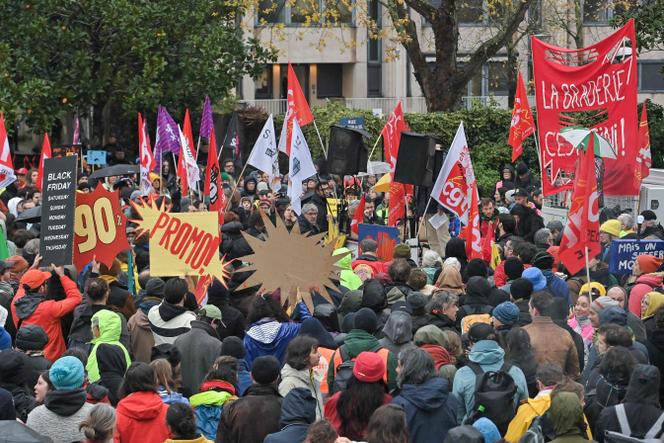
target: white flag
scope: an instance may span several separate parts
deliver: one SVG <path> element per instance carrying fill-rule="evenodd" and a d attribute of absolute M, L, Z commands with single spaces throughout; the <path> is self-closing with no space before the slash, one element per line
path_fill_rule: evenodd
<path fill-rule="evenodd" d="M 468 218 L 475 182 L 475 178 L 463 124 L 462 122 L 459 127 L 431 192 L 431 197 L 458 216 L 464 225 L 468 225 Z"/>
<path fill-rule="evenodd" d="M 147 130 L 146 122 L 142 118 L 138 121 L 142 122 L 139 131 L 140 178 L 140 191 L 142 196 L 145 196 L 155 191 L 149 178 L 150 172 L 155 168 L 156 162 L 151 151 L 149 137 Z"/>
<path fill-rule="evenodd" d="M 0 112 L 0 188 L 5 188 L 11 184 L 16 180 L 7 133 L 5 128 L 4 115 Z"/>
<path fill-rule="evenodd" d="M 278 150 L 277 148 L 272 114 L 270 114 L 248 158 L 247 163 L 265 173 L 270 177 L 270 183 L 278 173 Z"/>
<path fill-rule="evenodd" d="M 179 125 L 178 126 L 181 148 L 181 155 L 184 156 L 184 164 L 186 169 L 187 181 L 189 189 L 193 190 L 197 188 L 198 183 L 200 179 L 200 171 L 196 162 L 192 149 L 188 142 Z"/>
<path fill-rule="evenodd" d="M 288 194 L 294 211 L 299 215 L 301 214 L 301 199 L 303 188 L 302 182 L 307 179 L 317 174 L 308 146 L 300 127 L 297 119 L 294 119 L 292 140 L 289 159 L 289 183 Z"/>

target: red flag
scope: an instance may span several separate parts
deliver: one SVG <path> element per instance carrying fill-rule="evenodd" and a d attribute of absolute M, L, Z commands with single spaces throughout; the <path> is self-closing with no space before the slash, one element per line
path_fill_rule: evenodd
<path fill-rule="evenodd" d="M 203 306 L 206 300 L 207 292 L 209 286 L 212 282 L 210 276 L 204 276 L 199 278 L 198 282 L 195 288 L 194 295 L 196 299 L 199 306 Z"/>
<path fill-rule="evenodd" d="M 351 231 L 356 234 L 359 234 L 359 224 L 363 223 L 364 218 L 365 202 L 365 195 L 363 194 L 360 200 L 360 202 L 353 216 L 351 223 Z"/>
<path fill-rule="evenodd" d="M 479 198 L 478 194 L 477 183 L 475 182 L 472 186 L 472 190 L 470 203 L 469 224 L 467 225 L 466 248 L 467 257 L 470 259 L 479 258 L 483 258 L 482 243 L 480 228 L 479 213 Z"/>
<path fill-rule="evenodd" d="M 390 165 L 392 172 L 395 170 L 397 157 L 400 144 L 401 133 L 409 129 L 404 117 L 401 100 L 399 101 L 390 115 L 384 127 L 381 132 L 381 136 L 383 137 L 385 158 Z"/>
<path fill-rule="evenodd" d="M 52 153 L 50 141 L 47 133 L 45 133 L 43 141 L 38 170 L 38 175 L 35 185 L 41 192 L 42 188 L 43 176 L 44 160 L 52 158 Z"/>
<path fill-rule="evenodd" d="M 397 222 L 406 216 L 405 208 L 406 204 L 406 193 L 405 184 L 393 181 L 390 184 L 390 196 L 388 206 L 388 226 L 396 226 Z"/>
<path fill-rule="evenodd" d="M 634 194 L 638 195 L 640 187 L 641 181 L 649 175 L 650 168 L 652 164 L 650 144 L 649 129 L 646 106 L 643 102 L 639 125 L 638 138 L 638 151 L 636 157 L 636 166 L 635 183 L 636 189 Z"/>
<path fill-rule="evenodd" d="M 517 87 L 514 101 L 514 105 L 508 143 L 513 148 L 512 153 L 512 162 L 515 162 L 518 157 L 522 154 L 523 150 L 522 143 L 535 132 L 535 126 L 524 83 L 520 71 L 517 78 Z"/>
<path fill-rule="evenodd" d="M 208 159 L 205 173 L 204 194 L 210 198 L 210 210 L 217 211 L 220 227 L 224 222 L 225 198 L 221 182 L 220 173 L 220 169 L 217 156 L 217 148 L 214 127 L 212 127 L 210 133 Z"/>
<path fill-rule="evenodd" d="M 143 196 L 148 195 L 152 190 L 152 184 L 149 178 L 149 174 L 156 167 L 156 162 L 151 149 L 149 135 L 147 131 L 146 123 L 142 118 L 141 113 L 138 113 L 138 127 L 140 174 L 140 191 Z M 159 194 L 160 190 L 153 190 Z"/>
<path fill-rule="evenodd" d="M 177 174 L 180 179 L 180 184 L 182 196 L 186 196 L 189 192 L 188 168 L 185 157 L 185 152 L 181 151 L 177 167 Z M 187 108 L 185 114 L 182 132 L 183 132 L 185 140 L 191 152 L 193 152 L 193 147 L 194 145 L 189 111 Z"/>
<path fill-rule="evenodd" d="M 574 275 L 585 267 L 585 252 L 587 247 L 589 260 L 601 252 L 599 241 L 599 217 L 597 183 L 595 172 L 594 143 L 594 136 L 590 135 L 586 153 L 581 154 L 576 170 L 571 205 L 568 215 L 568 221 L 563 233 L 558 254 L 560 259 L 570 273 Z"/>
<path fill-rule="evenodd" d="M 314 118 L 298 80 L 296 75 L 291 65 L 289 63 L 287 78 L 287 108 L 278 147 L 280 151 L 290 155 L 294 119 L 297 118 L 300 127 L 304 127 L 314 121 Z"/>

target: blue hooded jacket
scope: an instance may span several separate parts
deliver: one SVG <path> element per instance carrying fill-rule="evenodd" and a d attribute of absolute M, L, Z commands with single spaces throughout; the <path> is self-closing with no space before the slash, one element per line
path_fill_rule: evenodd
<path fill-rule="evenodd" d="M 263 319 L 251 325 L 250 326 L 244 338 L 244 346 L 246 351 L 245 360 L 250 371 L 254 359 L 261 356 L 270 355 L 275 357 L 283 364 L 287 347 L 290 341 L 298 335 L 301 325 L 298 323 L 280 323 L 272 319 Z"/>
<path fill-rule="evenodd" d="M 556 297 L 562 298 L 568 301 L 571 306 L 573 304 L 571 298 L 569 294 L 569 288 L 566 282 L 560 278 L 555 275 L 551 270 L 542 270 L 542 273 L 546 279 L 547 283 L 547 287 L 552 294 Z"/>
<path fill-rule="evenodd" d="M 419 385 L 406 384 L 402 386 L 400 394 L 393 399 L 392 403 L 402 406 L 405 410 L 410 443 L 425 443 L 444 440 L 449 430 L 457 426 L 457 418 L 455 413 L 458 403 L 451 393 L 448 381 L 440 377 L 434 377 Z"/>
<path fill-rule="evenodd" d="M 457 415 L 464 423 L 469 417 L 469 411 L 473 411 L 476 382 L 476 376 L 472 369 L 466 366 L 458 370 L 455 376 L 453 386 L 453 392 L 459 400 L 458 406 Z M 497 342 L 490 340 L 481 340 L 476 343 L 471 350 L 469 357 L 470 361 L 479 364 L 483 371 L 496 371 L 500 369 L 504 362 L 504 352 Z M 508 373 L 513 379 L 517 388 L 517 392 L 515 396 L 515 410 L 519 403 L 528 398 L 528 390 L 525 377 L 521 369 L 516 366 L 511 366 Z"/>

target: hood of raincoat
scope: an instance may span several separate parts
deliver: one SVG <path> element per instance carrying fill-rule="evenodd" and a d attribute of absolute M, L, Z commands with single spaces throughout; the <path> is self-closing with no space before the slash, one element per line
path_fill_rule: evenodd
<path fill-rule="evenodd" d="M 640 364 L 635 367 L 630 379 L 624 401 L 627 403 L 635 403 L 651 405 L 659 408 L 660 371 L 656 366 Z"/>
<path fill-rule="evenodd" d="M 411 317 L 407 312 L 401 311 L 392 311 L 388 318 L 384 327 L 383 328 L 383 333 L 394 343 L 398 345 L 412 341 L 412 321 Z"/>
<path fill-rule="evenodd" d="M 491 365 L 504 361 L 504 351 L 498 344 L 498 343 L 492 340 L 481 340 L 476 343 L 471 350 L 469 357 L 470 361 L 483 365 Z"/>
<path fill-rule="evenodd" d="M 443 406 L 447 401 L 449 393 L 449 386 L 448 381 L 440 377 L 434 377 L 419 385 L 406 384 L 402 386 L 400 395 L 419 409 L 426 411 L 433 411 Z"/>

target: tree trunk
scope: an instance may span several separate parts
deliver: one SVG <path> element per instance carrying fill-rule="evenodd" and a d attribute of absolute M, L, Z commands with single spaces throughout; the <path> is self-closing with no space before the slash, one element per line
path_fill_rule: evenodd
<path fill-rule="evenodd" d="M 518 52 L 515 47 L 515 45 L 509 45 L 507 48 L 507 61 L 506 65 L 507 71 L 508 104 L 508 108 L 513 108 L 516 89 L 517 85 L 518 69 Z"/>

